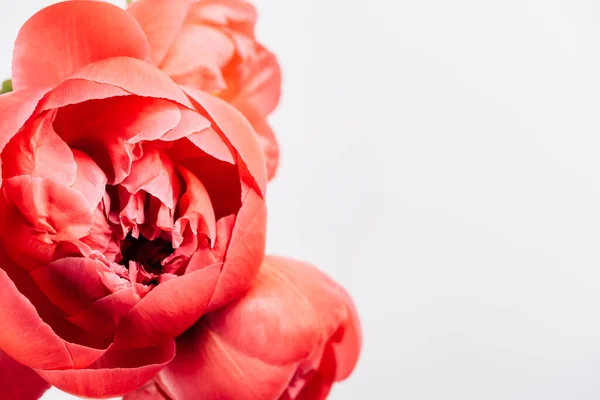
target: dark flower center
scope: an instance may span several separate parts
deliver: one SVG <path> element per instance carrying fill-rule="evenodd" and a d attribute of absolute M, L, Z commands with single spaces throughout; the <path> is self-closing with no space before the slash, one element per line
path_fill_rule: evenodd
<path fill-rule="evenodd" d="M 137 239 L 129 233 L 121 245 L 122 260 L 118 263 L 128 268 L 130 261 L 136 262 L 148 272 L 154 274 L 158 274 L 162 273 L 162 261 L 174 252 L 171 242 L 160 238 L 151 241 L 140 235 Z"/>

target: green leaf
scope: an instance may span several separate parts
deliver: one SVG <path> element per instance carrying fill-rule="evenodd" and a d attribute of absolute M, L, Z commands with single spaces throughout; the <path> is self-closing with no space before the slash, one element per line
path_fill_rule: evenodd
<path fill-rule="evenodd" d="M 9 80 L 5 80 L 2 84 L 2 87 L 0 93 L 1 94 L 3 94 L 8 93 L 13 91 L 12 81 L 11 79 L 7 79 Z"/>

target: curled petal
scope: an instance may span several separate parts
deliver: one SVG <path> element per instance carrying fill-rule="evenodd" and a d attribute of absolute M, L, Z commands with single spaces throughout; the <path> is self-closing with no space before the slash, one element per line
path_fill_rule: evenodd
<path fill-rule="evenodd" d="M 2 395 L 8 399 L 17 400 L 38 400 L 51 386 L 39 376 L 34 370 L 19 363 L 10 357 L 5 353 L 0 351 L 0 386 L 2 389 Z"/>
<path fill-rule="evenodd" d="M 111 350 L 93 365 L 85 369 L 69 370 L 35 370 L 39 375 L 51 384 L 64 391 L 79 396 L 96 398 L 121 396 L 132 391 L 145 384 L 151 379 L 175 357 L 175 344 L 171 340 L 165 344 L 150 348 L 131 350 Z"/>
<path fill-rule="evenodd" d="M 95 62 L 84 67 L 72 75 L 70 79 L 80 79 L 108 85 L 120 88 L 130 93 L 138 96 L 159 99 L 167 99 L 173 101 L 189 108 L 193 108 L 192 104 L 175 82 L 166 74 L 148 63 L 131 57 L 114 57 Z"/>
<path fill-rule="evenodd" d="M 119 326 L 115 336 L 115 344 L 120 348 L 138 348 L 152 346 L 177 337 L 195 323 L 205 312 L 216 283 L 220 269 L 220 265 L 213 265 L 193 273 L 169 280 L 157 286 L 147 295 L 128 313 Z"/>
<path fill-rule="evenodd" d="M 126 188 L 130 193 L 134 194 L 142 190 L 158 199 L 170 209 L 174 211 L 176 202 L 179 197 L 179 181 L 176 176 L 174 167 L 168 156 L 162 151 L 153 147 L 145 147 L 144 155 L 140 159 L 133 163 L 130 175 L 122 182 L 122 186 Z"/>
<path fill-rule="evenodd" d="M 86 197 L 91 208 L 92 207 L 97 207 L 105 194 L 105 187 L 107 183 L 107 179 L 106 175 L 98 165 L 86 154 L 77 150 L 73 150 L 73 154 L 77 169 L 75 180 L 72 186 L 72 188 L 76 189 Z"/>
<path fill-rule="evenodd" d="M 46 113 L 34 119 L 10 141 L 2 153 L 2 158 L 5 167 L 3 173 L 5 179 L 15 176 L 26 175 L 42 178 L 48 178 L 67 186 L 71 186 L 75 180 L 77 168 L 71 149 L 53 129 L 54 113 Z"/>
<path fill-rule="evenodd" d="M 250 174 L 258 186 L 259 190 L 264 196 L 267 181 L 265 161 L 264 156 L 257 141 L 255 132 L 250 124 L 243 116 L 240 112 L 222 100 L 192 88 L 187 87 L 183 90 L 208 114 L 220 129 L 224 135 L 237 151 L 240 157 L 247 167 Z"/>
<path fill-rule="evenodd" d="M 178 171 L 186 186 L 186 190 L 180 200 L 178 205 L 181 218 L 176 222 L 175 231 L 179 236 L 177 242 L 183 242 L 183 231 L 186 225 L 190 227 L 195 235 L 202 233 L 206 234 L 214 242 L 216 234 L 216 223 L 214 211 L 211 202 L 209 194 L 201 181 L 188 170 L 180 166 Z"/>
<path fill-rule="evenodd" d="M 32 276 L 42 290 L 51 301 L 68 314 L 76 314 L 97 300 L 111 293 L 110 281 L 102 277 L 113 273 L 110 269 L 101 262 L 85 258 L 63 258 L 32 271 Z"/>
<path fill-rule="evenodd" d="M 19 131 L 25 124 L 32 115 L 39 102 L 45 94 L 45 90 L 30 90 L 28 91 L 14 91 L 6 94 L 0 95 L 0 121 L 2 121 L 2 128 L 0 131 L 0 153 L 9 142 Z M 0 177 L 0 185 L 2 182 L 1 175 Z"/>
<path fill-rule="evenodd" d="M 16 39 L 13 63 L 13 84 L 16 90 L 51 87 L 57 85 L 81 67 L 99 60 L 117 56 L 128 56 L 144 60 L 149 58 L 149 45 L 143 31 L 132 16 L 123 10 L 109 3 L 92 1 L 69 1 L 50 6 L 39 12 L 25 23 Z"/>

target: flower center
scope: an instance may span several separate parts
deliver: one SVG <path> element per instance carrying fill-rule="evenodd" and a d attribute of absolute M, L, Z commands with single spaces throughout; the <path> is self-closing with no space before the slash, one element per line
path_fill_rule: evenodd
<path fill-rule="evenodd" d="M 138 239 L 134 237 L 129 233 L 121 245 L 121 252 L 122 258 L 119 264 L 123 265 L 128 269 L 131 261 L 135 262 L 147 272 L 151 274 L 158 274 L 162 273 L 162 261 L 174 252 L 171 242 L 160 238 L 150 241 L 140 234 Z"/>

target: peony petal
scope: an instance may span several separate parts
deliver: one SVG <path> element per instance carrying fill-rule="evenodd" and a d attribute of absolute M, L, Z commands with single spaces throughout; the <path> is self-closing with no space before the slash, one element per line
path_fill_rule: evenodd
<path fill-rule="evenodd" d="M 222 131 L 225 136 L 237 151 L 240 157 L 244 162 L 262 194 L 264 195 L 267 181 L 265 161 L 264 156 L 257 141 L 255 133 L 248 121 L 235 109 L 224 101 L 195 89 L 186 87 L 184 89 L 189 96 L 203 109 Z"/>
<path fill-rule="evenodd" d="M 168 54 L 159 67 L 180 84 L 187 84 L 194 83 L 197 88 L 210 92 L 225 89 L 225 83 L 221 71 L 230 61 L 235 53 L 235 46 L 229 37 L 218 29 L 210 26 L 186 24 L 182 26 Z M 191 82 L 189 75 L 196 75 L 196 71 L 205 71 L 200 74 L 210 78 L 203 82 L 196 82 L 194 77 Z M 194 53 L 190 56 L 190 49 L 194 49 Z"/>
<path fill-rule="evenodd" d="M 197 177 L 208 191 L 215 213 L 215 218 L 217 221 L 221 218 L 231 214 L 237 214 L 240 208 L 242 196 L 241 191 L 240 175 L 238 166 L 220 160 L 211 156 L 196 146 L 187 138 L 184 138 L 175 142 L 172 147 L 167 150 L 174 163 L 184 167 Z"/>
<path fill-rule="evenodd" d="M 213 243 L 216 235 L 216 223 L 214 210 L 208 192 L 200 180 L 188 170 L 180 166 L 178 171 L 186 186 L 186 190 L 180 200 L 178 205 L 180 218 L 176 221 L 175 230 L 181 236 L 178 241 L 179 245 L 183 240 L 182 236 L 184 227 L 184 221 L 189 225 L 195 235 L 202 233 L 206 234 Z"/>
<path fill-rule="evenodd" d="M 175 338 L 194 324 L 204 313 L 214 289 L 220 269 L 220 265 L 213 265 L 201 270 L 165 282 L 158 285 L 133 308 L 122 321 L 115 335 L 115 344 L 121 348 L 131 347 L 136 348 L 151 346 Z"/>
<path fill-rule="evenodd" d="M 33 305 L 18 291 L 15 285 L 4 270 L 0 270 L 0 314 L 0 349 L 19 362 L 34 368 L 71 368 L 90 364 L 100 357 L 105 351 L 92 349 L 66 342 L 58 336 L 46 323 L 42 321 Z"/>
<path fill-rule="evenodd" d="M 170 100 L 187 107 L 193 109 L 192 104 L 185 94 L 171 78 L 163 72 L 144 61 L 128 57 L 117 57 L 105 59 L 88 65 L 71 75 L 70 79 L 80 79 L 113 86 L 120 88 L 134 95 L 145 97 Z"/>
<path fill-rule="evenodd" d="M 209 306 L 209 310 L 214 310 L 228 303 L 243 293 L 249 288 L 257 274 L 264 256 L 266 236 L 266 221 L 267 213 L 264 199 L 255 191 L 250 189 L 237 215 L 228 249 L 224 261 L 223 270 L 219 276 L 219 280 Z"/>
<path fill-rule="evenodd" d="M 266 161 L 267 175 L 269 180 L 273 179 L 276 174 L 279 165 L 280 151 L 279 146 L 275 134 L 264 116 L 248 106 L 239 104 L 236 106 L 238 110 L 244 114 L 253 127 L 257 135 L 258 140 Z"/>
<path fill-rule="evenodd" d="M 178 125 L 159 139 L 163 141 L 174 141 L 191 135 L 194 133 L 203 131 L 211 126 L 211 122 L 200 114 L 195 111 L 190 110 L 186 108 L 180 107 L 181 119 Z"/>
<path fill-rule="evenodd" d="M 177 178 L 173 164 L 165 152 L 154 147 L 144 147 L 144 155 L 140 159 L 133 163 L 130 175 L 120 184 L 133 194 L 142 190 L 157 198 L 169 208 L 174 211 L 176 202 L 179 197 L 179 179 Z"/>
<path fill-rule="evenodd" d="M 105 188 L 107 183 L 107 179 L 106 175 L 98 165 L 86 154 L 77 150 L 73 150 L 74 160 L 77 167 L 75 181 L 72 186 L 72 187 L 80 192 L 88 201 L 89 207 L 97 207 L 105 193 Z"/>
<path fill-rule="evenodd" d="M 30 368 L 19 363 L 10 357 L 5 353 L 0 351 L 0 388 L 2 388 L 2 396 L 8 399 L 15 400 L 38 400 L 51 386 Z"/>
<path fill-rule="evenodd" d="M 231 164 L 235 164 L 234 154 L 230 148 L 225 143 L 219 134 L 211 127 L 207 128 L 207 129 L 194 133 L 187 137 L 187 139 L 200 149 L 217 159 Z"/>
<path fill-rule="evenodd" d="M 249 37 L 253 39 L 257 15 L 255 7 L 249 1 L 231 0 L 206 0 L 195 3 L 190 12 L 189 23 L 215 25 L 223 27 L 228 27 L 232 30 Z"/>
<path fill-rule="evenodd" d="M 46 234 L 55 241 L 77 239 L 85 236 L 91 230 L 93 209 L 90 209 L 86 199 L 80 192 L 61 185 L 49 179 L 33 178 L 26 176 L 18 176 L 5 180 L 3 187 L 4 193 L 18 209 L 26 222 L 40 233 Z"/>
<path fill-rule="evenodd" d="M 13 85 L 16 90 L 51 87 L 56 86 L 80 68 L 96 61 L 118 56 L 128 56 L 144 60 L 149 58 L 149 45 L 143 31 L 133 18 L 123 10 L 109 3 L 92 1 L 69 1 L 50 6 L 39 12 L 25 23 L 16 40 L 13 61 Z"/>
<path fill-rule="evenodd" d="M 209 317 L 209 323 L 212 329 L 220 333 L 223 338 L 248 354 L 270 363 L 283 364 L 299 361 L 324 344 L 336 331 L 346 316 L 346 306 L 340 296 L 340 288 L 334 284 L 319 271 L 307 264 L 275 257 L 266 257 L 256 281 L 248 295 L 223 312 L 217 311 Z M 242 324 L 245 319 L 253 321 L 253 329 L 248 331 L 234 329 L 235 324 Z"/>
<path fill-rule="evenodd" d="M 282 74 L 280 66 L 275 55 L 264 48 L 260 48 L 258 54 L 253 58 L 242 63 L 226 69 L 224 73 L 229 88 L 218 96 L 240 108 L 245 108 L 249 107 L 259 114 L 265 117 L 272 113 L 277 106 L 281 98 Z"/>
<path fill-rule="evenodd" d="M 49 112 L 38 116 L 25 126 L 8 144 L 2 153 L 2 159 L 4 167 L 3 174 L 4 179 L 22 175 L 30 175 L 34 177 L 47 178 L 67 186 L 71 186 L 75 180 L 77 168 L 71 149 L 54 130 L 53 126 L 54 112 Z"/>
<path fill-rule="evenodd" d="M 186 18 L 190 5 L 190 0 L 141 0 L 133 2 L 129 7 L 127 11 L 134 17 L 143 29 L 150 44 L 151 54 L 151 58 L 154 65 L 160 65 L 167 54 Z"/>
<path fill-rule="evenodd" d="M 0 132 L 0 151 L 1 153 L 9 142 L 25 124 L 32 115 L 39 102 L 46 92 L 42 90 L 34 90 L 30 91 L 14 91 L 6 94 L 0 95 L 0 119 L 2 122 L 2 129 Z M 2 183 L 1 174 L 0 175 L 0 184 Z"/>
<path fill-rule="evenodd" d="M 151 348 L 135 350 L 112 350 L 108 352 L 90 368 L 75 370 L 35 370 L 39 375 L 51 384 L 64 391 L 74 395 L 95 398 L 120 396 L 128 393 L 145 384 L 151 379 L 175 357 L 175 343 L 171 341 L 165 344 Z"/>
<path fill-rule="evenodd" d="M 63 82 L 57 87 L 48 93 L 40 103 L 39 112 L 56 109 L 67 106 L 81 103 L 92 100 L 98 100 L 116 97 L 130 96 L 132 94 L 118 87 L 80 79 L 70 79 Z"/>
<path fill-rule="evenodd" d="M 89 307 L 80 313 L 69 318 L 70 321 L 84 329 L 106 339 L 112 339 L 121 321 L 134 306 L 150 291 L 150 287 L 139 284 L 134 288 L 126 288 L 104 297 L 96 301 Z"/>
<path fill-rule="evenodd" d="M 177 357 L 159 375 L 157 379 L 162 387 L 175 399 L 235 399 L 254 400 L 275 399 L 285 390 L 295 371 L 295 365 L 271 365 L 257 358 L 249 356 L 230 345 L 201 321 L 177 340 Z M 249 320 L 245 327 L 252 328 L 253 322 Z"/>
<path fill-rule="evenodd" d="M 114 274 L 109 268 L 99 261 L 85 258 L 64 258 L 48 264 L 31 272 L 33 278 L 44 293 L 52 302 L 68 314 L 73 315 L 86 308 L 95 301 L 111 294 L 111 289 L 107 281 L 103 279 L 103 275 Z"/>
<path fill-rule="evenodd" d="M 151 382 L 135 391 L 128 394 L 123 397 L 123 400 L 172 400 L 164 394 L 154 381 Z"/>

